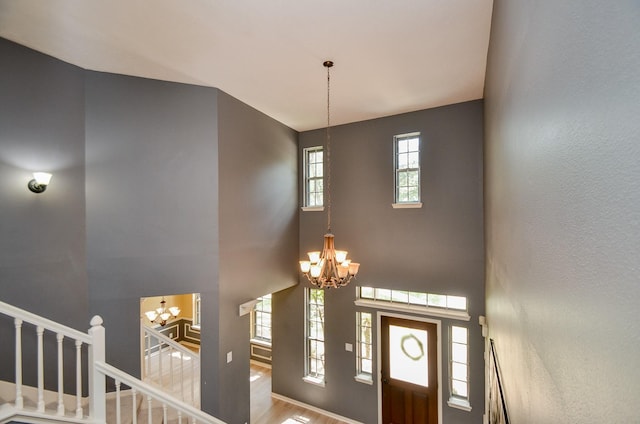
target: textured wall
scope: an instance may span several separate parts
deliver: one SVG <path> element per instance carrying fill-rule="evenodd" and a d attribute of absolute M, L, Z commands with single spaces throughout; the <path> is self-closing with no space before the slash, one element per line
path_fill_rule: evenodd
<path fill-rule="evenodd" d="M 640 369 L 636 366 L 640 351 L 637 300 L 640 296 L 638 264 L 640 259 L 640 128 L 638 117 L 640 113 L 640 7 L 633 1 L 599 2 L 495 1 L 485 98 L 486 116 L 486 166 L 487 310 L 491 335 L 495 340 L 503 372 L 510 418 L 515 423 L 636 423 L 640 414 L 638 403 Z"/>
<path fill-rule="evenodd" d="M 482 185 L 483 101 L 476 101 L 335 127 L 331 129 L 332 207 L 332 228 L 337 248 L 348 250 L 350 258 L 362 264 L 356 281 L 348 287 L 327 292 L 325 329 L 327 358 L 326 387 L 320 388 L 304 382 L 304 288 L 309 286 L 304 276 L 300 275 L 301 285 L 274 295 L 273 391 L 365 423 L 377 422 L 377 378 L 373 386 L 355 382 L 355 355 L 344 350 L 344 343 L 355 343 L 356 326 L 355 285 L 368 285 L 378 287 L 468 296 L 471 321 L 467 323 L 470 331 L 471 357 L 471 402 L 474 410 L 470 413 L 445 406 L 448 398 L 448 327 L 453 321 L 442 319 L 443 329 L 443 423 L 480 422 L 484 407 L 483 372 L 483 340 L 477 320 L 484 312 L 484 272 Z M 421 184 L 423 208 L 419 209 L 393 209 L 394 193 L 393 135 L 420 131 L 423 139 Z M 306 257 L 306 251 L 321 249 L 327 223 L 326 212 L 300 212 L 300 258 Z M 300 148 L 325 144 L 325 130 L 317 130 L 300 134 Z"/>

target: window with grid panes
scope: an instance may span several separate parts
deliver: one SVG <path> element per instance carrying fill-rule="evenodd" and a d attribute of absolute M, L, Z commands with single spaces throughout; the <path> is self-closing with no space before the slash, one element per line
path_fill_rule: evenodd
<path fill-rule="evenodd" d="M 306 378 L 317 383 L 324 383 L 325 370 L 324 319 L 324 290 L 318 289 L 307 288 L 307 303 L 306 350 Z"/>
<path fill-rule="evenodd" d="M 409 134 L 398 135 L 394 137 L 395 163 L 395 203 L 420 203 L 420 133 L 411 133 Z"/>
<path fill-rule="evenodd" d="M 451 396 L 460 400 L 468 401 L 469 384 L 468 361 L 468 329 L 464 327 L 452 326 L 451 331 L 450 373 L 451 378 L 450 383 Z"/>
<path fill-rule="evenodd" d="M 373 351 L 372 342 L 372 314 L 367 312 L 357 312 L 356 360 L 357 379 L 361 380 L 372 381 L 372 370 L 373 360 L 372 355 Z"/>
<path fill-rule="evenodd" d="M 323 184 L 324 180 L 323 175 L 323 146 L 317 146 L 304 149 L 304 207 L 323 207 Z"/>
<path fill-rule="evenodd" d="M 272 339 L 271 335 L 272 309 L 271 294 L 261 297 L 259 297 L 253 311 L 253 331 L 252 338 L 255 339 L 270 343 Z"/>

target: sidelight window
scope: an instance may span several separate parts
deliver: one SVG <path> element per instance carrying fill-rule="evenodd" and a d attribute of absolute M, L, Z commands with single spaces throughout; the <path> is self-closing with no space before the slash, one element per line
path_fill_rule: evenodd
<path fill-rule="evenodd" d="M 449 405 L 465 409 L 470 409 L 469 400 L 469 362 L 468 339 L 468 328 L 457 326 L 451 326 L 450 339 L 450 351 L 449 364 L 450 382 L 450 394 Z"/>
<path fill-rule="evenodd" d="M 357 312 L 357 319 L 356 326 L 357 330 L 356 341 L 356 372 L 357 370 L 356 380 L 362 382 L 371 384 L 373 380 L 372 374 L 373 360 L 372 320 L 372 314 L 367 312 Z"/>

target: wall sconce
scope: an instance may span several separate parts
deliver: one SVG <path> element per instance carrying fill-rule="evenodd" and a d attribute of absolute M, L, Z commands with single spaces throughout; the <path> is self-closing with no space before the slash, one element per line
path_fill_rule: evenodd
<path fill-rule="evenodd" d="M 33 175 L 34 179 L 30 180 L 28 184 L 29 190 L 35 193 L 41 193 L 45 191 L 51 179 L 52 174 L 44 172 L 34 172 Z"/>

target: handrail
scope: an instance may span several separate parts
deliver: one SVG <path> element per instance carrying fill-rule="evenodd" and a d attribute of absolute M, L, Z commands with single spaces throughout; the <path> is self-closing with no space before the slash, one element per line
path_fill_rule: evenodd
<path fill-rule="evenodd" d="M 165 344 L 168 345 L 174 349 L 194 358 L 199 358 L 199 354 L 185 347 L 179 343 L 163 334 L 157 330 L 144 324 L 140 324 L 143 326 L 144 331 L 149 333 Z"/>
<path fill-rule="evenodd" d="M 169 406 L 178 411 L 184 412 L 188 416 L 194 418 L 199 422 L 215 424 L 225 424 L 224 422 L 198 409 L 176 399 L 172 396 L 167 394 L 163 391 L 130 375 L 110 365 L 103 362 L 96 362 L 94 365 L 96 369 L 104 375 L 119 381 L 130 387 L 135 389 L 139 392 L 144 394 Z"/>
<path fill-rule="evenodd" d="M 86 333 L 74 329 L 40 316 L 34 314 L 11 305 L 4 302 L 0 301 L 0 313 L 2 313 L 19 319 L 25 322 L 46 328 L 46 329 L 66 336 L 73 339 L 81 341 L 87 344 L 92 344 L 92 338 Z"/>

